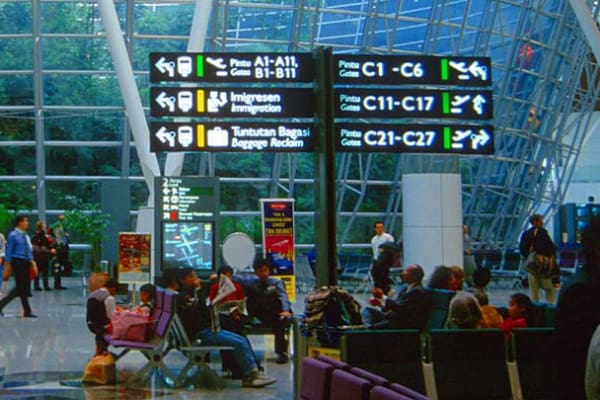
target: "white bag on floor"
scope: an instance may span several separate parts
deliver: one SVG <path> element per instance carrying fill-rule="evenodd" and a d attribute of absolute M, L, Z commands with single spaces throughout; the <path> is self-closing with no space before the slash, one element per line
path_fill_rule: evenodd
<path fill-rule="evenodd" d="M 7 296 L 9 292 L 9 281 L 7 280 L 2 282 L 0 286 L 0 299 L 1 299 Z"/>

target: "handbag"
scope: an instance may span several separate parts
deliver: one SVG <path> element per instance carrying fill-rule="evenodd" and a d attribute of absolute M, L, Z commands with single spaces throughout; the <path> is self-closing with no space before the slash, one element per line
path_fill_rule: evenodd
<path fill-rule="evenodd" d="M 33 263 L 30 265 L 29 272 L 29 278 L 30 280 L 34 280 L 38 275 L 38 269 L 37 264 Z"/>
<path fill-rule="evenodd" d="M 114 356 L 110 353 L 106 353 L 104 354 L 95 356 L 87 363 L 82 379 L 82 383 L 86 384 L 107 385 L 116 383 L 116 368 Z"/>
<path fill-rule="evenodd" d="M 529 254 L 526 260 L 526 271 L 536 277 L 543 278 L 550 278 L 560 275 L 560 270 L 556 262 L 555 256 L 546 256 L 536 253 L 534 249 L 534 244 L 538 231 L 536 228 L 532 241 Z"/>

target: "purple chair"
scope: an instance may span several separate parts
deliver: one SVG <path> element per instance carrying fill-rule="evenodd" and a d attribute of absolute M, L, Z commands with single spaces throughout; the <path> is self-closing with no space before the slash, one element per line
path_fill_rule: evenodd
<path fill-rule="evenodd" d="M 400 384 L 396 383 L 391 383 L 388 388 L 407 397 L 411 399 L 418 400 L 426 400 L 430 399 L 426 396 L 420 393 Z"/>
<path fill-rule="evenodd" d="M 372 384 L 367 380 L 352 374 L 352 373 L 341 370 L 334 370 L 332 376 L 329 400 L 369 400 L 369 394 Z"/>
<path fill-rule="evenodd" d="M 376 385 L 383 386 L 387 386 L 390 384 L 388 380 L 376 374 L 370 372 L 361 368 L 351 368 L 349 372 L 361 378 L 368 380 L 371 384 Z"/>
<path fill-rule="evenodd" d="M 412 398 L 384 387 L 382 386 L 375 386 L 371 392 L 370 400 L 412 400 Z"/>
<path fill-rule="evenodd" d="M 330 389 L 331 377 L 334 367 L 331 365 L 316 359 L 308 357 L 303 359 L 302 366 L 302 373 L 299 400 L 327 400 Z"/>
<path fill-rule="evenodd" d="M 153 316 L 158 315 L 158 319 L 153 321 L 148 321 L 153 325 L 152 336 L 150 340 L 146 342 L 139 342 L 126 340 L 114 339 L 107 335 L 105 338 L 112 347 L 123 349 L 117 358 L 119 359 L 128 352 L 132 350 L 140 351 L 148 361 L 145 365 L 127 380 L 127 384 L 134 382 L 141 382 L 148 378 L 153 374 L 159 371 L 161 376 L 167 385 L 171 385 L 175 382 L 176 376 L 165 366 L 164 361 L 165 349 L 169 331 L 175 315 L 175 309 L 176 293 L 172 292 L 168 292 L 158 289 L 157 292 L 157 297 L 162 297 L 162 311 L 159 313 L 154 311 Z"/>
<path fill-rule="evenodd" d="M 320 355 L 315 358 L 318 360 L 324 362 L 333 366 L 337 369 L 341 369 L 347 371 L 351 369 L 352 367 L 351 365 L 345 362 L 328 357 L 326 356 Z"/>

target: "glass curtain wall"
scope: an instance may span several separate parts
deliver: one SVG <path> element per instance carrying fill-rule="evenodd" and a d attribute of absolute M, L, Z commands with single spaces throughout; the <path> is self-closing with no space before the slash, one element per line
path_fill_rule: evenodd
<path fill-rule="evenodd" d="M 561 201 L 598 92 L 598 70 L 568 2 L 561 0 L 238 0 L 212 0 L 206 51 L 310 51 L 316 46 L 332 46 L 335 52 L 352 53 L 457 55 L 490 55 L 493 63 L 496 140 L 496 155 L 488 157 L 461 157 L 465 219 L 475 237 L 490 246 L 513 246 L 529 212 L 541 209 L 550 215 Z M 0 202 L 11 208 L 27 209 L 49 220 L 68 205 L 66 195 L 97 202 L 99 181 L 120 178 L 132 180 L 131 213 L 146 202 L 148 195 L 131 138 L 97 5 L 94 1 L 0 0 Z M 187 154 L 184 166 L 185 175 L 216 175 L 223 178 L 222 235 L 237 231 L 247 232 L 260 243 L 259 197 L 294 197 L 297 201 L 298 243 L 309 245 L 313 240 L 313 162 L 311 154 Z M 340 244 L 348 246 L 364 243 L 371 237 L 373 220 L 382 219 L 398 239 L 402 234 L 402 157 L 392 154 L 338 154 L 336 188 Z M 185 51 L 194 7 L 193 1 L 125 1 L 115 1 L 144 106 L 148 107 L 148 54 L 153 51 Z M 573 112 L 580 112 L 581 118 L 567 118 Z M 158 155 L 162 166 L 165 155 Z"/>

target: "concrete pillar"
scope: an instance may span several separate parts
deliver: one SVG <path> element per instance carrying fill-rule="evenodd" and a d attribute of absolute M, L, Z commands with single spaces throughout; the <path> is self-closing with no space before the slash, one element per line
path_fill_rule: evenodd
<path fill-rule="evenodd" d="M 404 264 L 421 264 L 425 270 L 427 280 L 436 265 L 463 265 L 463 254 L 461 178 L 459 173 L 409 173 L 402 176 L 403 197 L 403 230 Z"/>

